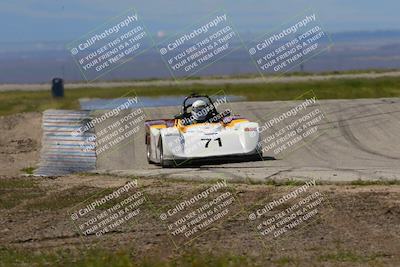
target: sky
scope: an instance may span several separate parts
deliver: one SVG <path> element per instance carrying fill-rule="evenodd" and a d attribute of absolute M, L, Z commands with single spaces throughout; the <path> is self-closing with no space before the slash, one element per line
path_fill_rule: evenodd
<path fill-rule="evenodd" d="M 308 8 L 315 10 L 326 30 L 331 32 L 354 31 L 400 30 L 400 0 L 294 0 L 199 0 L 195 1 L 185 0 L 171 0 L 167 1 L 155 0 L 53 0 L 0 0 L 0 23 L 1 38 L 0 43 L 29 42 L 49 42 L 54 41 L 69 42 L 76 39 L 130 8 L 134 7 L 142 20 L 150 31 L 155 34 L 164 33 L 168 36 L 181 31 L 185 28 L 218 9 L 224 8 L 234 24 L 240 32 L 267 32 L 272 28 L 279 26 L 293 17 L 304 12 Z"/>

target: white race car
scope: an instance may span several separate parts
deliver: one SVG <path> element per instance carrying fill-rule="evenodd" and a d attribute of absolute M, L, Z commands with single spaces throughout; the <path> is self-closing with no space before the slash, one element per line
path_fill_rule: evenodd
<path fill-rule="evenodd" d="M 250 121 L 237 115 L 231 115 L 230 110 L 226 110 L 222 113 L 218 113 L 214 104 L 210 97 L 206 95 L 202 95 L 192 94 L 183 100 L 182 112 L 173 119 L 147 120 L 145 123 L 146 132 L 145 143 L 147 147 L 147 159 L 149 163 L 159 164 L 163 167 L 172 167 L 180 165 L 186 162 L 212 162 L 220 160 L 228 161 L 232 158 L 236 160 L 258 160 L 262 159 L 262 154 L 259 149 L 259 141 L 260 139 L 258 123 Z M 209 115 L 206 121 L 200 122 L 192 119 L 193 109 L 192 104 L 199 100 L 206 104 L 206 108 L 202 109 Z"/>

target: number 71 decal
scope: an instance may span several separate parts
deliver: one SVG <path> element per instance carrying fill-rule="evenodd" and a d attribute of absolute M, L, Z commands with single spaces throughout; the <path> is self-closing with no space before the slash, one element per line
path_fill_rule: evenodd
<path fill-rule="evenodd" d="M 205 146 L 205 148 L 208 148 L 209 144 L 212 139 L 210 138 L 205 138 L 200 140 L 205 141 L 206 141 Z M 222 143 L 221 138 L 215 138 L 217 139 L 213 139 L 213 141 L 218 141 L 219 147 L 222 147 Z"/>

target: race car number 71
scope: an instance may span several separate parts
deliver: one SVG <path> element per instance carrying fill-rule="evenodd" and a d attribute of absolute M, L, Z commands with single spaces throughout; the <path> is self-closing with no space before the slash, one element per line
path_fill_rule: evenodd
<path fill-rule="evenodd" d="M 208 141 L 205 143 L 205 148 L 208 148 L 208 146 L 210 142 L 212 139 L 210 138 L 205 138 L 200 140 L 204 141 Z M 222 143 L 221 138 L 217 138 L 212 141 L 218 141 L 219 146 L 222 147 Z"/>

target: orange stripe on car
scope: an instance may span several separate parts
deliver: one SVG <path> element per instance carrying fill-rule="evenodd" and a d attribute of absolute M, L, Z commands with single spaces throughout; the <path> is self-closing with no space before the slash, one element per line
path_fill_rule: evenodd
<path fill-rule="evenodd" d="M 150 128 L 158 128 L 156 129 L 166 128 L 166 125 L 164 124 L 154 124 L 156 125 L 151 125 Z"/>

